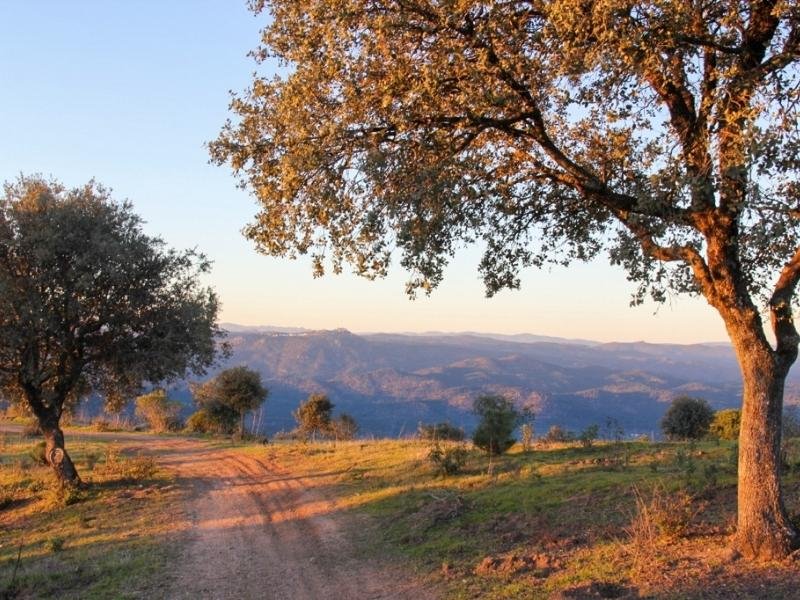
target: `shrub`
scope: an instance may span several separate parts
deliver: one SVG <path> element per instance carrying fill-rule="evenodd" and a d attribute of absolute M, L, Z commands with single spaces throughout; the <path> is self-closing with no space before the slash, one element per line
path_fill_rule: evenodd
<path fill-rule="evenodd" d="M 425 440 L 434 441 L 438 440 L 445 441 L 463 441 L 465 437 L 464 430 L 453 425 L 448 422 L 442 422 L 435 424 L 420 424 L 418 427 L 418 435 L 420 439 Z"/>
<path fill-rule="evenodd" d="M 58 552 L 62 550 L 64 546 L 65 542 L 64 538 L 59 536 L 55 536 L 50 538 L 46 541 L 46 546 L 49 552 Z"/>
<path fill-rule="evenodd" d="M 672 541 L 687 534 L 698 511 L 691 496 L 684 489 L 670 495 L 662 488 L 658 487 L 653 490 L 651 498 L 647 501 L 638 489 L 634 488 L 635 509 L 629 526 L 626 530 L 630 539 L 634 570 L 639 571 L 644 568 L 651 568 L 652 558 L 659 542 Z"/>
<path fill-rule="evenodd" d="M 437 442 L 430 450 L 428 454 L 428 460 L 433 463 L 441 474 L 446 476 L 460 473 L 466 461 L 468 453 L 464 447 L 460 446 L 451 447 L 443 449 Z"/>
<path fill-rule="evenodd" d="M 59 509 L 76 504 L 86 498 L 85 491 L 74 485 L 62 485 L 60 483 L 49 488 L 43 497 L 44 506 L 48 509 Z"/>
<path fill-rule="evenodd" d="M 105 453 L 105 458 L 103 466 L 103 470 L 105 474 L 122 480 L 135 481 L 149 479 L 153 477 L 157 471 L 157 465 L 155 459 L 149 456 L 138 455 L 128 459 L 121 457 L 118 450 L 112 446 L 107 446 Z"/>
<path fill-rule="evenodd" d="M 709 427 L 709 433 L 720 439 L 727 440 L 734 440 L 738 439 L 740 426 L 741 415 L 741 411 L 737 409 L 728 409 L 715 412 L 713 419 Z"/>
<path fill-rule="evenodd" d="M 218 430 L 228 433 L 233 432 L 238 427 L 238 432 L 241 437 L 245 432 L 245 416 L 247 412 L 259 408 L 267 398 L 269 392 L 262 384 L 261 375 L 257 372 L 246 367 L 242 366 L 227 369 L 221 372 L 214 378 L 201 384 L 191 384 L 192 394 L 198 406 L 206 411 L 208 418 L 217 422 Z"/>
<path fill-rule="evenodd" d="M 358 431 L 358 425 L 354 418 L 348 414 L 343 413 L 331 422 L 330 427 L 331 433 L 336 440 L 350 440 L 354 439 Z"/>
<path fill-rule="evenodd" d="M 715 413 L 704 399 L 682 396 L 674 399 L 661 421 L 661 428 L 668 439 L 689 440 L 699 439 L 707 434 Z"/>
<path fill-rule="evenodd" d="M 210 416 L 208 412 L 204 409 L 200 409 L 194 413 L 187 419 L 185 429 L 190 432 L 195 433 L 214 433 L 220 431 L 220 426 L 218 422 Z"/>
<path fill-rule="evenodd" d="M 569 442 L 574 440 L 574 434 L 571 432 L 564 429 L 558 425 L 552 425 L 542 439 L 545 443 L 562 443 Z"/>
<path fill-rule="evenodd" d="M 157 389 L 149 393 L 138 397 L 135 399 L 135 414 L 146 422 L 150 429 L 156 432 L 162 432 L 180 429 L 180 422 L 179 415 L 181 407 L 180 403 L 169 399 L 165 390 L 161 389 Z"/>
<path fill-rule="evenodd" d="M 499 455 L 508 450 L 517 441 L 511 436 L 520 422 L 521 416 L 510 400 L 498 395 L 483 395 L 476 399 L 473 408 L 474 413 L 481 419 L 473 435 L 473 444 L 491 454 Z"/>

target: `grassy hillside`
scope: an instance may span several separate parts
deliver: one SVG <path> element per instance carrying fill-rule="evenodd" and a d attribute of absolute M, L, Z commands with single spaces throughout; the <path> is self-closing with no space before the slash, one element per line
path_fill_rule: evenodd
<path fill-rule="evenodd" d="M 272 480 L 317 488 L 310 500 L 298 492 L 295 519 L 318 512 L 342 516 L 363 557 L 383 556 L 415 567 L 417 576 L 430 580 L 450 598 L 796 598 L 798 560 L 751 566 L 729 551 L 727 543 L 735 523 L 735 445 L 729 442 L 675 443 L 604 443 L 585 448 L 578 444 L 538 447 L 527 453 L 517 446 L 506 456 L 492 459 L 466 445 L 460 473 L 444 476 L 429 458 L 431 445 L 422 441 L 280 442 L 268 446 L 238 445 L 219 439 L 192 442 L 256 456 Z M 193 483 L 160 470 L 151 458 L 135 453 L 157 439 L 166 459 L 173 444 L 188 444 L 177 436 L 157 438 L 128 434 L 124 446 L 72 433 L 69 448 L 88 486 L 76 495 L 55 489 L 49 469 L 36 463 L 37 439 L 0 433 L 0 598 L 122 598 L 161 597 L 180 566 L 181 522 L 187 491 Z M 787 504 L 797 520 L 800 509 L 800 439 L 787 443 L 785 481 Z M 251 472 L 243 490 L 260 484 L 265 472 Z M 460 447 L 452 443 L 441 450 Z"/>
<path fill-rule="evenodd" d="M 329 477 L 336 491 L 338 509 L 373 516 L 374 528 L 363 530 L 364 552 L 385 552 L 413 561 L 422 572 L 445 581 L 452 598 L 578 598 L 635 597 L 674 598 L 789 597 L 796 592 L 797 565 L 793 563 L 750 566 L 731 553 L 725 544 L 735 525 L 735 446 L 730 443 L 670 444 L 633 443 L 539 448 L 527 454 L 516 447 L 508 456 L 492 460 L 471 449 L 461 474 L 444 477 L 427 458 L 430 447 L 422 442 L 379 441 L 330 444 L 284 444 L 245 450 L 264 454 L 298 474 Z M 800 444 L 795 439 L 787 454 L 786 489 L 790 508 L 800 511 Z"/>
<path fill-rule="evenodd" d="M 152 458 L 121 455 L 117 446 L 105 441 L 70 439 L 69 450 L 87 486 L 83 491 L 64 491 L 55 486 L 50 468 L 41 464 L 38 459 L 41 446 L 38 440 L 18 434 L 0 433 L 0 598 L 110 598 L 157 597 L 175 550 L 171 542 L 174 527 L 170 517 L 182 493 L 169 474 L 158 469 Z"/>

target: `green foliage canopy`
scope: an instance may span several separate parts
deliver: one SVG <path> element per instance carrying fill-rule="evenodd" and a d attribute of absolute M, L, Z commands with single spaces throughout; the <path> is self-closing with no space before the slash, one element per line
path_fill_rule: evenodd
<path fill-rule="evenodd" d="M 234 117 L 210 146 L 212 160 L 229 165 L 262 206 L 246 233 L 260 252 L 281 256 L 312 255 L 317 275 L 330 264 L 338 272 L 346 262 L 365 277 L 385 276 L 396 246 L 410 275 L 407 292 L 430 291 L 441 282 L 447 263 L 461 246 L 479 241 L 486 250 L 479 266 L 488 295 L 520 285 L 520 272 L 527 267 L 591 259 L 607 248 L 611 262 L 623 266 L 637 287 L 632 301 L 665 300 L 670 293 L 702 294 L 724 320 L 744 376 L 740 483 L 751 487 L 739 496 L 738 544 L 745 553 L 767 559 L 785 556 L 800 540 L 782 507 L 779 446 L 783 383 L 798 354 L 799 335 L 792 315 L 800 273 L 800 68 L 800 14 L 794 1 L 736 0 L 689 2 L 682 0 L 252 0 L 253 11 L 270 13 L 255 59 L 278 58 L 288 75 L 268 78 L 256 74 L 250 88 L 231 100 Z"/>
<path fill-rule="evenodd" d="M 324 394 L 311 394 L 306 401 L 301 403 L 293 414 L 297 422 L 300 432 L 305 436 L 316 436 L 318 433 L 324 435 L 330 432 L 331 426 L 331 414 L 334 407 L 329 398 Z"/>
<path fill-rule="evenodd" d="M 673 400 L 661 421 L 661 428 L 667 438 L 680 440 L 699 439 L 706 435 L 714 417 L 714 412 L 705 399 L 682 396 Z"/>
<path fill-rule="evenodd" d="M 156 432 L 162 432 L 180 428 L 179 416 L 181 407 L 181 403 L 169 399 L 165 389 L 157 389 L 145 394 L 137 397 L 135 401 L 135 414 L 146 422 L 151 429 Z"/>
<path fill-rule="evenodd" d="M 239 366 L 224 370 L 211 380 L 201 384 L 192 384 L 191 389 L 195 401 L 205 412 L 206 417 L 218 425 L 219 429 L 226 432 L 233 431 L 238 421 L 240 434 L 244 434 L 244 415 L 248 412 L 256 409 L 267 399 L 268 390 L 264 387 L 259 373 L 244 366 Z"/>
<path fill-rule="evenodd" d="M 509 399 L 496 395 L 481 395 L 474 401 L 473 411 L 479 418 L 479 422 L 473 435 L 473 444 L 491 454 L 499 455 L 507 451 L 517 441 L 512 437 L 515 429 L 520 425 L 522 418 L 520 413 Z"/>
<path fill-rule="evenodd" d="M 418 434 L 421 440 L 436 441 L 463 441 L 465 437 L 465 433 L 463 429 L 455 426 L 448 422 L 441 422 L 434 424 L 428 424 L 420 423 L 418 427 Z"/>
<path fill-rule="evenodd" d="M 636 301 L 647 292 L 662 301 L 668 289 L 714 295 L 713 257 L 702 257 L 716 217 L 735 217 L 738 229 L 718 232 L 737 239 L 735 261 L 747 272 L 743 282 L 751 293 L 760 293 L 797 250 L 797 131 L 797 13 L 786 3 L 759 3 L 759 8 L 745 9 L 741 3 L 636 2 L 623 11 L 617 2 L 569 0 L 519 2 L 356 0 L 257 0 L 251 6 L 270 15 L 256 59 L 276 58 L 289 67 L 288 76 L 256 77 L 248 91 L 234 97 L 230 106 L 236 117 L 210 146 L 213 160 L 229 164 L 261 202 L 262 211 L 246 232 L 261 251 L 274 255 L 313 254 L 320 274 L 327 256 L 337 271 L 347 261 L 366 277 L 385 275 L 393 245 L 402 249 L 402 262 L 413 274 L 408 290 L 430 290 L 440 282 L 446 263 L 461 243 L 482 239 L 487 249 L 480 266 L 489 293 L 519 285 L 518 271 L 526 266 L 594 257 L 604 246 L 641 286 Z"/>
<path fill-rule="evenodd" d="M 4 185 L 0 202 L 0 391 L 7 397 L 27 403 L 38 420 L 48 444 L 48 453 L 62 481 L 77 481 L 77 474 L 64 449 L 59 423 L 63 412 L 92 390 L 106 395 L 108 408 L 119 408 L 146 382 L 161 382 L 184 376 L 188 372 L 200 374 L 213 363 L 221 348 L 216 344 L 223 335 L 217 325 L 218 301 L 213 291 L 202 286 L 199 277 L 210 269 L 209 261 L 194 251 L 180 252 L 166 248 L 162 240 L 146 235 L 130 204 L 113 202 L 108 190 L 94 182 L 70 190 L 55 181 L 23 176 Z"/>
<path fill-rule="evenodd" d="M 709 427 L 709 433 L 722 440 L 737 440 L 739 436 L 741 417 L 741 411 L 737 409 L 728 409 L 715 412 L 711 423 Z"/>

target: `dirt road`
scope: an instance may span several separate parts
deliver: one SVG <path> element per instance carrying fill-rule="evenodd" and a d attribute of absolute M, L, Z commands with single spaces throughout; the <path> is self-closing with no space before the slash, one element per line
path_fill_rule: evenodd
<path fill-rule="evenodd" d="M 338 509 L 332 489 L 336 474 L 320 474 L 308 477 L 295 477 L 267 459 L 268 451 L 245 454 L 233 449 L 220 448 L 201 440 L 141 434 L 68 431 L 68 443 L 84 437 L 110 441 L 126 452 L 141 452 L 154 456 L 163 467 L 175 473 L 177 485 L 184 489 L 184 503 L 173 516 L 181 553 L 179 561 L 167 569 L 173 575 L 163 597 L 173 599 L 235 599 L 314 600 L 330 598 L 338 600 L 376 599 L 433 599 L 438 595 L 420 582 L 414 574 L 374 557 L 358 556 L 351 537 L 363 523 Z M 0 424 L 0 431 L 12 433 L 22 430 L 17 426 Z"/>
<path fill-rule="evenodd" d="M 188 524 L 180 571 L 170 593 L 170 598 L 279 599 L 417 599 L 434 598 L 433 594 L 415 581 L 413 575 L 386 564 L 356 556 L 347 533 L 353 526 L 345 515 L 339 512 L 332 497 L 325 492 L 325 478 L 296 478 L 262 457 L 238 454 L 229 450 L 211 449 L 195 443 L 185 443 L 163 456 L 164 465 L 177 473 L 182 483 L 191 489 L 187 506 Z"/>

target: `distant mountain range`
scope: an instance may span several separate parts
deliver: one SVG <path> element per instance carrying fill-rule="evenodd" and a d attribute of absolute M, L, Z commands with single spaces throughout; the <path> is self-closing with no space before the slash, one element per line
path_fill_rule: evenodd
<path fill-rule="evenodd" d="M 335 412 L 346 412 L 357 418 L 362 435 L 393 436 L 412 434 L 420 422 L 447 421 L 470 430 L 475 424 L 469 408 L 477 394 L 499 393 L 536 412 L 536 429 L 540 433 L 554 423 L 577 431 L 594 422 L 603 428 L 610 417 L 617 420 L 629 434 L 657 432 L 659 420 L 673 397 L 683 394 L 705 397 L 715 408 L 739 406 L 741 390 L 739 370 L 730 346 L 723 344 L 696 344 L 604 343 L 529 335 L 508 335 L 473 333 L 375 334 L 356 335 L 346 330 L 316 331 L 299 328 L 253 327 L 224 324 L 233 353 L 225 367 L 243 364 L 260 372 L 270 390 L 265 419 L 267 432 L 291 429 L 295 424 L 290 412 L 311 392 L 325 392 L 336 406 Z M 800 388 L 797 376 L 790 376 L 789 396 L 794 401 Z M 186 384 L 178 386 L 175 394 L 188 400 Z"/>

